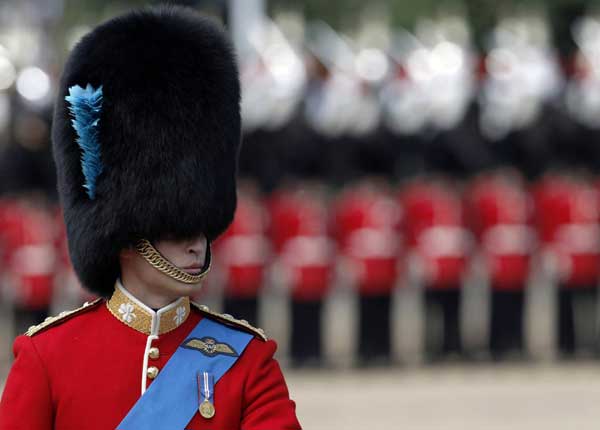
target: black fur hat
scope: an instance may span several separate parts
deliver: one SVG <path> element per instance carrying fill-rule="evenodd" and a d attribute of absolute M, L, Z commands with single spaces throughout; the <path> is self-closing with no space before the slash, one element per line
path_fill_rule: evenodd
<path fill-rule="evenodd" d="M 240 140 L 239 78 L 232 48 L 220 27 L 189 9 L 170 6 L 143 10 L 117 17 L 95 28 L 75 46 L 65 66 L 56 102 L 52 135 L 54 155 L 57 167 L 58 187 L 63 207 L 72 262 L 83 285 L 95 293 L 106 296 L 111 294 L 119 271 L 119 251 L 133 245 L 141 238 L 151 240 L 192 238 L 204 233 L 211 241 L 227 228 L 233 217 L 236 205 L 236 171 Z"/>

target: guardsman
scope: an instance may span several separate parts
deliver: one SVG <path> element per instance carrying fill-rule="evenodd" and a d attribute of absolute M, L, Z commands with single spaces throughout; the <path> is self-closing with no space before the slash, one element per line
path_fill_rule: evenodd
<path fill-rule="evenodd" d="M 40 196 L 32 194 L 3 200 L 0 204 L 0 253 L 2 264 L 2 278 L 6 296 L 10 297 L 14 306 L 15 328 L 17 332 L 21 332 L 31 325 L 43 321 L 48 315 L 52 303 L 57 256 L 55 245 L 55 234 L 56 230 L 54 220 L 46 204 Z"/>
<path fill-rule="evenodd" d="M 491 289 L 491 305 L 489 347 L 493 358 L 499 359 L 513 353 L 522 354 L 524 349 L 524 302 L 526 285 L 529 277 L 531 257 L 536 243 L 535 229 L 531 226 L 533 205 L 520 176 L 515 172 L 501 170 L 483 174 L 474 180 L 466 194 L 468 195 L 468 213 L 469 223 L 477 239 L 484 266 L 486 277 Z"/>
<path fill-rule="evenodd" d="M 47 110 L 40 106 L 36 109 L 21 104 L 15 98 L 14 109 L 14 135 L 0 153 L 0 282 L 4 288 L 4 296 L 14 307 L 15 330 L 21 332 L 31 325 L 43 321 L 48 315 L 54 293 L 54 283 L 56 256 L 54 242 L 56 229 L 51 214 L 56 195 L 56 183 L 51 160 L 50 135 L 50 122 L 51 116 Z"/>
<path fill-rule="evenodd" d="M 400 207 L 387 188 L 385 184 L 372 180 L 364 180 L 343 192 L 336 203 L 333 229 L 341 253 L 348 261 L 348 265 L 359 294 L 359 352 L 360 364 L 365 365 L 384 363 L 389 362 L 391 349 L 390 330 L 391 297 L 398 278 L 398 268 L 400 248 L 400 237 L 397 230 L 401 214 Z"/>
<path fill-rule="evenodd" d="M 55 108 L 53 141 L 60 193 L 73 265 L 82 284 L 103 297 L 31 328 L 14 345 L 15 358 L 0 404 L 0 429 L 207 429 L 300 429 L 279 364 L 272 358 L 277 345 L 247 323 L 191 303 L 188 296 L 197 291 L 210 266 L 210 244 L 232 221 L 236 204 L 236 165 L 240 139 L 239 82 L 232 48 L 217 25 L 190 10 L 171 6 L 129 13 L 104 23 L 83 38 L 73 50 L 63 72 Z"/>
<path fill-rule="evenodd" d="M 278 260 L 281 276 L 290 292 L 291 300 L 291 357 L 295 366 L 318 366 L 322 359 L 322 314 L 323 302 L 329 291 L 334 269 L 333 249 L 328 233 L 327 207 L 320 189 L 305 182 L 279 190 L 272 195 L 268 203 L 271 222 L 269 229 L 270 235 Z"/>
<path fill-rule="evenodd" d="M 229 314 L 235 315 L 245 319 L 255 325 L 258 320 L 258 300 L 264 282 L 269 250 L 266 229 L 267 216 L 262 201 L 248 185 L 239 191 L 236 213 L 233 222 L 215 244 L 215 256 L 219 264 L 223 276 L 224 294 L 224 311 Z"/>
<path fill-rule="evenodd" d="M 558 347 L 561 354 L 566 357 L 572 356 L 577 349 L 588 349 L 597 348 L 597 327 L 593 327 L 593 339 L 586 339 L 577 320 L 582 321 L 577 316 L 585 309 L 580 306 L 587 301 L 596 309 L 597 286 L 600 275 L 600 228 L 598 224 L 599 204 L 596 188 L 583 177 L 554 173 L 549 173 L 537 183 L 534 192 L 536 214 L 535 219 L 540 238 L 544 267 L 551 271 L 551 277 L 558 286 L 558 304 L 557 315 Z M 596 322 L 595 309 L 593 314 L 583 320 Z M 587 344 L 583 345 L 582 338 Z"/>
<path fill-rule="evenodd" d="M 425 346 L 429 358 L 436 359 L 448 354 L 462 352 L 462 342 L 460 328 L 461 295 L 463 279 L 467 269 L 470 255 L 470 236 L 465 227 L 462 199 L 457 190 L 447 181 L 431 178 L 416 180 L 403 188 L 400 197 L 403 210 L 402 229 L 409 255 L 411 275 L 423 287 L 425 302 Z M 440 325 L 444 328 L 441 336 L 434 329 Z M 435 317 L 441 315 L 441 324 L 436 324 Z M 441 338 L 441 342 L 436 341 Z"/>

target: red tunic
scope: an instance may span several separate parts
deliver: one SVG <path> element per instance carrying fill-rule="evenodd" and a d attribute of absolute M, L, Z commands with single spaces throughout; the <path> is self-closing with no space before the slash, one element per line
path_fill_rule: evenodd
<path fill-rule="evenodd" d="M 101 301 L 65 318 L 51 327 L 32 336 L 19 336 L 14 343 L 15 360 L 8 378 L 0 405 L 0 430 L 22 429 L 99 430 L 115 429 L 140 396 L 144 355 L 148 336 L 117 319 L 109 310 L 106 301 Z M 263 430 L 300 429 L 295 413 L 295 403 L 290 399 L 284 378 L 278 364 L 273 358 L 276 347 L 275 341 L 253 338 L 232 368 L 216 383 L 214 398 L 216 413 L 212 419 L 205 419 L 197 412 L 185 429 Z M 151 345 L 159 349 L 159 358 L 149 359 L 149 364 L 161 369 L 187 335 L 201 319 L 209 316 L 192 306 L 187 319 L 176 328 L 159 336 Z"/>
<path fill-rule="evenodd" d="M 252 196 L 240 193 L 238 197 L 237 207 L 233 221 L 225 232 L 215 243 L 213 247 L 215 257 L 219 262 L 225 276 L 225 292 L 228 297 L 235 298 L 256 298 L 264 281 L 265 270 L 267 265 L 268 242 L 266 236 L 266 214 L 260 200 Z"/>
<path fill-rule="evenodd" d="M 287 276 L 292 296 L 295 301 L 304 302 L 322 300 L 328 292 L 333 274 L 334 262 L 333 248 L 328 235 L 327 220 L 328 209 L 321 191 L 308 186 L 295 189 L 286 189 L 274 194 L 269 201 L 268 206 L 271 221 L 269 232 L 275 251 L 279 256 L 282 267 Z"/>
<path fill-rule="evenodd" d="M 470 225 L 479 243 L 493 290 L 511 290 L 516 291 L 523 290 L 529 276 L 531 257 L 535 250 L 536 240 L 535 231 L 531 224 L 532 218 L 532 201 L 519 177 L 501 172 L 483 175 L 476 180 L 468 191 L 468 210 Z"/>
<path fill-rule="evenodd" d="M 600 228 L 598 221 L 600 214 L 597 191 L 586 179 L 573 176 L 568 176 L 549 174 L 538 183 L 533 192 L 536 210 L 535 221 L 544 250 L 553 257 L 554 268 L 560 283 L 568 287 L 588 287 L 592 285 L 596 285 L 600 276 Z"/>
<path fill-rule="evenodd" d="M 420 275 L 428 288 L 439 289 L 453 289 L 461 286 L 463 277 L 467 270 L 470 256 L 470 236 L 465 224 L 465 216 L 462 198 L 457 189 L 449 183 L 439 180 L 418 180 L 402 189 L 399 199 L 403 210 L 403 216 L 401 228 L 410 252 L 415 256 L 420 263 L 421 271 Z"/>
<path fill-rule="evenodd" d="M 6 200 L 0 203 L 0 266 L 5 278 L 4 284 L 11 289 L 9 294 L 20 307 L 33 310 L 47 308 L 51 302 L 53 290 L 53 281 L 56 270 L 56 251 L 54 242 L 56 233 L 54 219 L 46 208 L 19 200 L 11 201 Z"/>
<path fill-rule="evenodd" d="M 388 295 L 393 289 L 397 281 L 400 256 L 400 244 L 401 238 L 397 229 L 401 216 L 401 208 L 386 190 L 369 182 L 363 182 L 349 189 L 341 195 L 335 205 L 332 228 L 341 251 L 351 261 L 355 276 L 361 295 L 368 296 Z"/>

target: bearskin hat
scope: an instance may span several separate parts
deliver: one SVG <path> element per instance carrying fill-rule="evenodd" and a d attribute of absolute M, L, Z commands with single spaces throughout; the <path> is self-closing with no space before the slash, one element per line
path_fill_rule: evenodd
<path fill-rule="evenodd" d="M 143 238 L 150 240 L 192 238 L 204 233 L 210 241 L 224 231 L 232 220 L 236 204 L 236 172 L 240 141 L 239 78 L 232 47 L 218 25 L 187 8 L 164 6 L 129 13 L 102 24 L 83 37 L 72 51 L 64 68 L 56 101 L 52 135 L 60 198 L 63 207 L 71 259 L 76 272 L 83 285 L 93 292 L 105 296 L 111 295 L 119 271 L 119 252 Z"/>

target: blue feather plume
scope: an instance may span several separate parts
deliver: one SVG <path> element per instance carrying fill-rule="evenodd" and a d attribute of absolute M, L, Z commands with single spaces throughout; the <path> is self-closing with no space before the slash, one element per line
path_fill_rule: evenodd
<path fill-rule="evenodd" d="M 82 151 L 81 160 L 82 169 L 85 180 L 84 186 L 90 199 L 94 199 L 96 194 L 96 183 L 98 176 L 103 172 L 103 166 L 101 158 L 101 151 L 99 139 L 99 130 L 98 126 L 101 112 L 103 99 L 102 86 L 95 89 L 88 83 L 85 89 L 75 85 L 69 88 L 69 95 L 64 98 L 69 104 L 69 110 L 73 118 L 71 122 L 78 136 L 77 143 Z"/>

